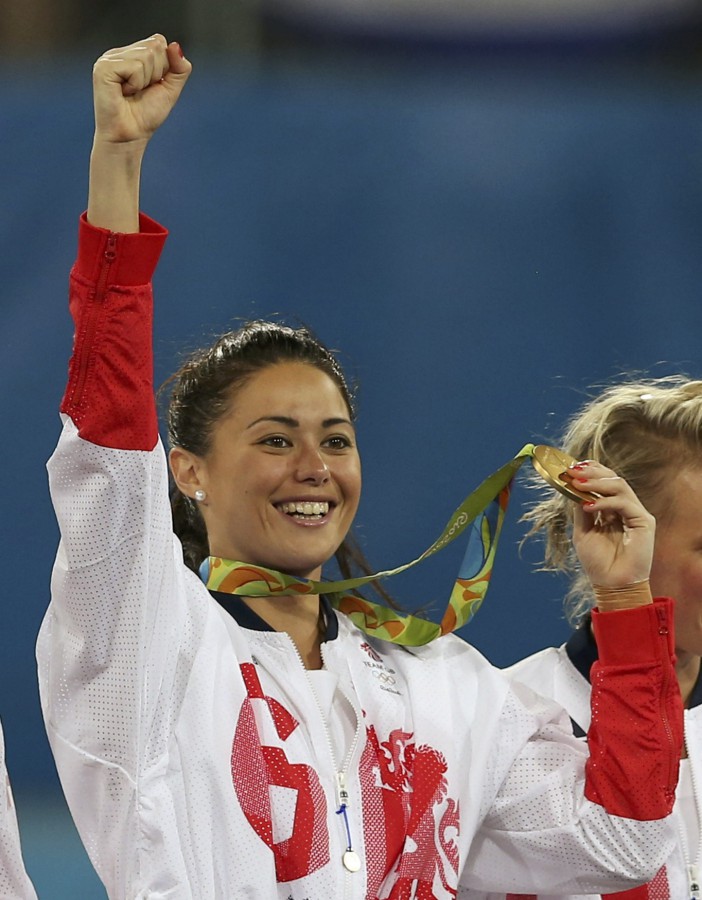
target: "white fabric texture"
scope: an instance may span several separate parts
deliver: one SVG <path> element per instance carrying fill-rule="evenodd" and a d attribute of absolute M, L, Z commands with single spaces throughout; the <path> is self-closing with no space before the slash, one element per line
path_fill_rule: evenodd
<path fill-rule="evenodd" d="M 198 578 L 183 565 L 180 545 L 171 532 L 165 456 L 159 444 L 154 451 L 114 450 L 85 442 L 68 417 L 49 467 L 51 490 L 62 536 L 52 580 L 52 601 L 41 628 L 37 651 L 42 709 L 61 781 L 82 840 L 111 898 L 192 898 L 196 900 L 327 900 L 335 898 L 457 897 L 472 889 L 578 891 L 621 888 L 653 874 L 667 857 L 673 838 L 668 820 L 638 822 L 610 816 L 583 796 L 585 749 L 558 708 L 520 685 L 514 687 L 471 646 L 452 635 L 411 651 L 369 638 L 340 615 L 338 639 L 323 644 L 324 668 L 338 676 L 357 723 L 345 763 L 350 833 L 364 868 L 352 875 L 340 864 L 347 838 L 337 810 L 335 761 L 328 727 L 288 635 L 243 629 L 218 606 Z"/>
<path fill-rule="evenodd" d="M 702 705 L 684 711 L 685 740 L 689 758 L 682 767 L 673 815 L 679 839 L 674 851 L 665 864 L 665 870 L 650 889 L 650 900 L 689 900 L 688 881 L 688 865 L 695 862 L 699 867 L 701 854 L 699 812 L 702 797 L 696 789 L 698 785 L 702 786 Z M 554 699 L 563 707 L 582 730 L 586 732 L 590 724 L 590 684 L 569 658 L 565 645 L 557 648 L 547 648 L 524 659 L 505 670 L 506 674 L 516 682 L 524 683 L 541 694 Z M 538 900 L 599 900 L 600 895 L 538 893 Z M 466 896 L 473 900 L 504 900 L 505 893 L 471 893 Z M 681 802 L 681 795 L 686 795 L 686 802 Z"/>

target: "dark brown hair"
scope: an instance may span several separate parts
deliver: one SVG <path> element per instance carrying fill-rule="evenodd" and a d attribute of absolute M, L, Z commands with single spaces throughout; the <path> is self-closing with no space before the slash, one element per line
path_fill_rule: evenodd
<path fill-rule="evenodd" d="M 335 356 L 306 327 L 294 328 L 274 322 L 257 320 L 222 335 L 211 347 L 194 352 L 163 387 L 170 392 L 167 413 L 168 440 L 171 447 L 181 447 L 199 456 L 205 456 L 210 449 L 214 426 L 230 408 L 237 390 L 244 386 L 253 375 L 278 363 L 297 362 L 311 365 L 328 375 L 340 390 L 352 422 L 355 418 L 354 395 Z M 180 492 L 171 477 L 171 501 L 174 531 L 181 541 L 186 565 L 197 573 L 202 562 L 210 553 L 205 523 L 195 502 Z M 373 573 L 354 537 L 348 534 L 335 554 L 340 574 L 345 578 Z M 373 588 L 391 605 L 396 605 L 381 585 L 373 582 Z"/>

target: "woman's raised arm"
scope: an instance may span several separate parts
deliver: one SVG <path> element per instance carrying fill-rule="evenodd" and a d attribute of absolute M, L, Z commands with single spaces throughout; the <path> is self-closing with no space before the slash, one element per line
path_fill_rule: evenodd
<path fill-rule="evenodd" d="M 91 156 L 88 213 L 88 220 L 91 224 L 116 232 L 137 232 L 139 228 L 139 188 L 141 164 L 146 147 L 151 137 L 166 119 L 176 103 L 192 69 L 190 62 L 184 57 L 179 44 L 175 42 L 168 43 L 163 35 L 157 34 L 124 47 L 108 50 L 95 63 L 93 74 L 95 133 Z"/>

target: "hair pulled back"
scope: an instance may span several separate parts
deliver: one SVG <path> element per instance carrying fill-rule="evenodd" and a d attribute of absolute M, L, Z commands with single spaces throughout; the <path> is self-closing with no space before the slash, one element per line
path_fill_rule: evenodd
<path fill-rule="evenodd" d="M 579 460 L 594 459 L 611 468 L 628 482 L 647 509 L 663 522 L 667 513 L 664 483 L 681 468 L 702 468 L 702 381 L 691 381 L 681 374 L 655 379 L 632 380 L 609 387 L 585 404 L 568 422 L 559 444 L 565 452 Z M 560 494 L 554 493 L 535 504 L 523 517 L 531 526 L 526 538 L 541 532 L 544 539 L 544 569 L 569 573 L 573 578 L 564 604 L 570 624 L 576 624 L 594 603 L 588 579 L 580 569 L 571 539 L 573 516 L 573 503 Z M 531 477 L 531 486 L 543 489 L 543 481 Z"/>
<path fill-rule="evenodd" d="M 219 337 L 211 347 L 195 351 L 163 387 L 170 390 L 166 417 L 169 445 L 181 447 L 199 456 L 205 456 L 211 448 L 213 431 L 217 423 L 229 411 L 238 391 L 257 373 L 273 365 L 294 362 L 310 365 L 327 374 L 338 387 L 345 402 L 351 419 L 355 419 L 354 395 L 334 354 L 305 327 L 293 328 L 276 322 L 255 320 Z M 209 545 L 204 521 L 195 502 L 180 492 L 171 479 L 171 501 L 174 531 L 181 541 L 186 565 L 196 572 L 209 553 Z M 343 578 L 359 573 L 371 574 L 372 570 L 353 537 L 349 533 L 336 553 L 337 564 Z M 394 603 L 382 587 L 374 584 L 374 588 L 387 602 Z"/>
<path fill-rule="evenodd" d="M 225 333 L 210 347 L 195 351 L 166 383 L 170 390 L 167 412 L 168 441 L 171 447 L 177 446 L 202 457 L 210 451 L 214 427 L 230 409 L 237 392 L 257 373 L 278 363 L 297 362 L 311 365 L 327 374 L 338 387 L 348 408 L 350 417 L 354 419 L 354 407 L 352 395 L 340 366 L 331 352 L 306 328 L 294 328 L 273 322 L 256 320 L 245 324 L 237 330 Z M 175 533 L 182 541 L 185 563 L 195 571 L 210 553 L 204 521 L 194 501 L 182 494 L 172 481 L 171 486 L 171 501 Z"/>

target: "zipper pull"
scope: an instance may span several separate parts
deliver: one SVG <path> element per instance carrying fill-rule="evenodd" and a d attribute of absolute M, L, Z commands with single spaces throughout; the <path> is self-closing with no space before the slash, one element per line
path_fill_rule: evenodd
<path fill-rule="evenodd" d="M 336 784 L 338 812 L 339 813 L 348 805 L 348 792 L 346 788 L 345 773 L 343 772 L 338 772 L 336 776 Z"/>
<path fill-rule="evenodd" d="M 337 800 L 338 806 L 336 813 L 343 817 L 346 832 L 347 842 L 347 846 L 345 851 L 342 856 L 342 863 L 345 869 L 351 873 L 359 871 L 361 867 L 361 860 L 359 854 L 353 849 L 347 812 L 348 798 L 349 796 L 346 787 L 345 772 L 337 772 L 336 779 Z"/>
<path fill-rule="evenodd" d="M 117 245 L 117 237 L 116 233 L 110 233 L 107 239 L 106 246 L 104 253 L 104 259 L 109 264 L 115 260 L 117 255 L 116 249 Z"/>
<path fill-rule="evenodd" d="M 700 900 L 702 897 L 702 889 L 700 885 L 698 865 L 689 865 L 688 870 L 689 888 L 690 900 Z"/>

